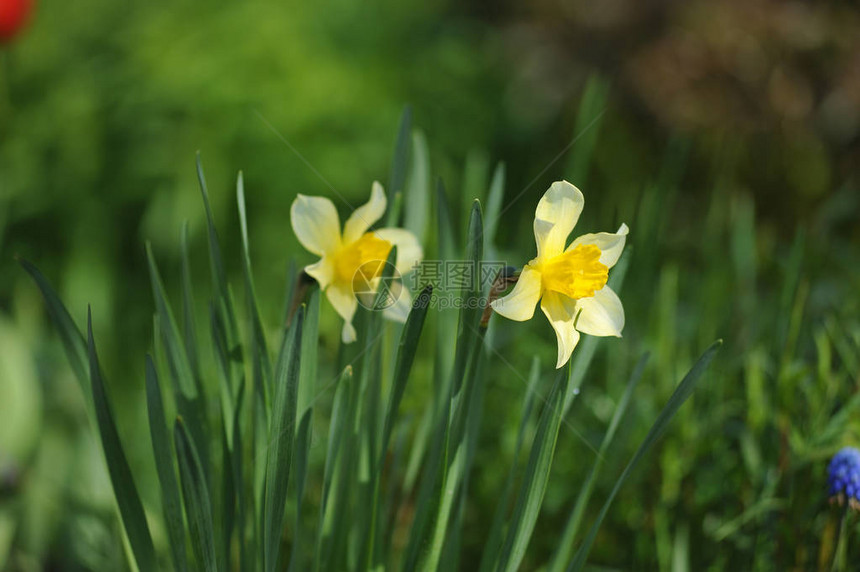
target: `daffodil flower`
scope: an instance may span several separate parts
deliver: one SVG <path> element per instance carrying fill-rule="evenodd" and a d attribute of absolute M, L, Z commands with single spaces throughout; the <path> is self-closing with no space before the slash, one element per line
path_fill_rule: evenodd
<path fill-rule="evenodd" d="M 597 336 L 620 336 L 624 325 L 624 313 L 621 301 L 607 284 L 609 269 L 615 265 L 621 255 L 629 228 L 623 223 L 616 233 L 583 234 L 566 247 L 567 240 L 579 217 L 584 205 L 584 197 L 580 190 L 566 181 L 554 182 L 539 202 L 535 212 L 534 231 L 538 255 L 524 266 L 513 290 L 506 296 L 491 303 L 495 312 L 514 321 L 524 321 L 532 318 L 537 302 L 555 330 L 558 343 L 557 369 L 567 363 L 582 333 Z"/>
<path fill-rule="evenodd" d="M 308 251 L 321 257 L 319 261 L 304 268 L 305 272 L 316 280 L 334 309 L 344 320 L 342 339 L 345 344 L 356 340 L 356 332 L 352 322 L 358 303 L 357 295 L 367 295 L 376 292 L 384 266 L 392 247 L 397 246 L 396 271 L 402 275 L 410 271 L 422 259 L 423 251 L 416 237 L 408 231 L 398 228 L 385 228 L 372 231 L 367 230 L 383 216 L 387 202 L 383 187 L 377 182 L 373 182 L 370 201 L 355 210 L 345 223 L 342 232 L 337 211 L 333 203 L 328 198 L 297 195 L 291 207 L 291 222 L 293 230 L 299 241 Z M 410 296 L 406 287 L 392 288 L 392 293 L 397 296 L 396 303 L 383 311 L 386 318 L 404 322 L 411 306 Z"/>

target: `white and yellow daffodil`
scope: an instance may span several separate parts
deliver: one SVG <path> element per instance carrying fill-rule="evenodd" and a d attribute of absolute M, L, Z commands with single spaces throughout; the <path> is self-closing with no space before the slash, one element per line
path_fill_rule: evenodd
<path fill-rule="evenodd" d="M 396 269 L 401 275 L 407 273 L 422 259 L 423 251 L 416 237 L 409 231 L 398 228 L 385 228 L 372 231 L 367 230 L 382 217 L 386 209 L 386 195 L 380 183 L 373 182 L 370 201 L 355 210 L 345 223 L 341 233 L 339 216 L 332 201 L 323 197 L 312 197 L 298 194 L 291 207 L 291 222 L 293 230 L 299 241 L 308 251 L 321 257 L 319 261 L 304 268 L 305 272 L 316 280 L 334 309 L 345 321 L 342 331 L 342 342 L 349 343 L 357 338 L 352 322 L 358 303 L 357 295 L 376 292 L 382 271 L 392 246 L 397 246 Z M 394 305 L 384 310 L 385 317 L 404 322 L 411 306 L 410 296 L 406 288 L 400 288 Z"/>
<path fill-rule="evenodd" d="M 558 343 L 557 369 L 567 363 L 582 333 L 597 336 L 621 336 L 625 318 L 622 304 L 615 292 L 607 285 L 609 269 L 615 265 L 621 255 L 629 228 L 623 223 L 616 233 L 583 234 L 566 247 L 568 237 L 576 224 L 584 205 L 584 197 L 580 190 L 566 181 L 554 182 L 539 202 L 535 212 L 534 231 L 538 255 L 524 267 L 513 290 L 507 296 L 491 302 L 495 313 L 516 321 L 524 321 L 532 318 L 537 302 L 555 330 Z"/>

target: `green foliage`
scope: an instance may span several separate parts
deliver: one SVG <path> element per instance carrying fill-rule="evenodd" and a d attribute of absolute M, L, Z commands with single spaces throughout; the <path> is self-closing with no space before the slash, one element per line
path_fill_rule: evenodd
<path fill-rule="evenodd" d="M 167 248 L 180 225 L 165 200 L 187 176 L 177 174 L 157 193 L 142 229 L 154 304 L 138 302 L 138 315 L 155 315 L 153 347 L 127 343 L 104 363 L 121 375 L 103 377 L 95 356 L 95 336 L 114 348 L 124 336 L 88 319 L 89 345 L 46 277 L 28 261 L 20 262 L 35 281 L 79 384 L 105 459 L 115 498 L 101 505 L 76 495 L 73 514 L 44 529 L 47 538 L 93 529 L 114 552 L 87 551 L 88 536 L 75 535 L 75 554 L 55 540 L 37 545 L 25 529 L 6 543 L 10 550 L 102 569 L 117 568 L 124 533 L 138 568 L 258 570 L 463 569 L 580 569 L 589 561 L 623 569 L 814 568 L 858 549 L 834 538 L 856 536 L 856 523 L 838 527 L 823 501 L 822 466 L 832 449 L 858 440 L 856 381 L 860 352 L 855 245 L 824 218 L 779 231 L 721 164 L 715 186 L 699 191 L 700 207 L 686 195 L 691 145 L 685 137 L 669 140 L 663 162 L 654 171 L 625 164 L 625 129 L 613 116 L 607 81 L 591 78 L 578 109 L 566 168 L 551 171 L 583 188 L 588 204 L 581 224 L 606 229 L 627 221 L 631 244 L 609 278 L 625 304 L 627 323 L 624 340 L 583 337 L 568 370 L 552 376 L 543 371 L 556 354 L 550 329 L 539 319 L 524 325 L 491 320 L 489 331 L 480 326 L 479 288 L 459 292 L 460 312 L 434 307 L 435 288 L 419 292 L 404 327 L 383 322 L 377 312 L 358 312 L 359 343 L 342 348 L 323 292 L 302 286 L 302 259 L 287 231 L 287 199 L 246 192 L 242 173 L 236 181 L 237 224 L 222 225 L 224 160 L 249 161 L 248 178 L 274 174 L 277 160 L 229 145 L 215 153 L 211 195 L 198 157 L 198 180 L 204 207 L 181 227 L 179 249 Z M 544 179 L 520 192 L 525 169 L 517 159 L 493 167 L 488 154 L 470 153 L 461 183 L 448 159 L 411 126 L 427 112 L 404 110 L 390 163 L 388 224 L 402 223 L 422 239 L 428 259 L 524 262 L 533 254 L 530 215 Z M 205 229 L 211 286 L 201 285 L 194 229 Z M 165 72 L 175 75 L 177 101 L 212 81 L 185 76 L 180 66 Z M 36 347 L 48 373 L 57 369 L 48 336 L 42 334 Z M 373 145 L 370 172 L 379 173 L 387 145 Z M 728 342 L 706 374 L 716 346 L 694 359 L 717 336 Z M 348 161 L 334 153 L 320 169 L 327 176 Z M 358 187 L 352 175 L 337 173 L 331 187 Z M 0 550 L 11 514 L 0 504 Z M 216 124 L 224 100 L 197 119 Z M 286 285 L 277 284 L 284 259 L 294 258 Z M 308 109 L 277 111 L 280 126 Z M 851 203 L 848 185 L 829 210 Z M 148 62 L 154 48 L 126 48 Z M 144 368 L 122 358 L 148 352 Z M 244 133 L 246 129 L 228 124 L 222 137 Z M 229 86 L 213 90 L 228 100 L 237 95 Z M 37 511 L 22 495 L 28 522 Z M 54 402 L 53 411 L 67 411 L 69 402 Z M 299 134 L 319 126 L 299 121 Z M 243 289 L 236 305 L 231 283 Z M 25 304 L 20 315 L 40 315 Z M 145 114 L 145 101 L 131 107 Z M 65 386 L 61 373 L 52 388 Z"/>

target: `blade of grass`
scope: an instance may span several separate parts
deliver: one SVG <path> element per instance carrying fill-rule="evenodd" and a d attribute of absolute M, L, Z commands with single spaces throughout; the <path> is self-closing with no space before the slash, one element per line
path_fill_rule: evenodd
<path fill-rule="evenodd" d="M 421 131 L 415 130 L 412 136 L 412 154 L 408 178 L 404 192 L 405 214 L 404 227 L 415 235 L 421 244 L 426 244 L 428 225 L 428 214 L 430 210 L 431 189 L 430 184 L 430 164 L 428 148 L 425 136 Z"/>
<path fill-rule="evenodd" d="M 166 417 L 155 364 L 151 356 L 146 355 L 146 392 L 150 432 L 160 489 L 163 510 L 174 569 L 178 572 L 184 571 L 188 568 L 185 541 L 185 527 L 183 518 L 179 487 L 176 476 L 171 442 L 166 423 Z"/>
<path fill-rule="evenodd" d="M 328 558 L 331 552 L 327 547 L 333 534 L 334 527 L 340 516 L 333 508 L 339 505 L 337 497 L 332 501 L 332 488 L 334 483 L 342 481 L 344 475 L 343 471 L 338 469 L 344 465 L 343 458 L 343 445 L 346 432 L 349 427 L 349 400 L 351 391 L 353 371 L 351 366 L 347 366 L 339 378 L 332 409 L 325 461 L 316 544 L 314 563 L 314 570 L 329 569 L 324 565 L 324 558 Z"/>
<path fill-rule="evenodd" d="M 578 186 L 585 185 L 593 154 L 600 131 L 599 119 L 606 109 L 609 86 L 607 81 L 595 74 L 588 79 L 580 104 L 574 131 L 576 139 L 576 143 L 565 171 L 566 178 Z"/>
<path fill-rule="evenodd" d="M 417 349 L 418 344 L 432 296 L 432 285 L 427 285 L 414 300 L 399 342 L 393 379 L 387 407 L 384 416 L 384 425 L 378 459 L 374 460 L 376 467 L 373 473 L 373 491 L 372 513 L 368 543 L 369 568 L 374 569 L 382 564 L 379 560 L 380 555 L 376 551 L 376 533 L 380 496 L 381 477 L 391 436 L 398 411 L 406 386 Z"/>
<path fill-rule="evenodd" d="M 396 197 L 399 193 L 402 197 L 405 188 L 407 171 L 410 155 L 410 143 L 412 127 L 412 113 L 411 106 L 406 105 L 402 113 L 394 150 L 394 154 L 388 184 L 388 190 L 391 196 Z M 399 226 L 400 212 L 400 206 L 395 200 L 390 207 L 386 221 L 386 226 L 391 227 Z"/>
<path fill-rule="evenodd" d="M 550 472 L 559 431 L 563 418 L 563 404 L 569 377 L 568 372 L 562 370 L 557 374 L 555 382 L 544 406 L 533 441 L 529 459 L 508 529 L 506 539 L 499 557 L 498 571 L 512 572 L 517 570 L 521 564 L 538 518 Z"/>
<path fill-rule="evenodd" d="M 432 285 L 427 285 L 414 300 L 399 342 L 393 380 L 388 403 L 384 418 L 384 425 L 380 458 L 382 464 L 389 443 L 400 404 L 402 400 L 417 350 L 419 340 L 432 297 L 433 289 Z"/>
<path fill-rule="evenodd" d="M 471 374 L 477 370 L 478 355 L 486 329 L 479 326 L 482 312 L 481 303 L 480 265 L 483 251 L 483 224 L 480 204 L 476 199 L 472 207 L 468 227 L 465 260 L 469 263 L 470 279 L 461 293 L 460 316 L 457 328 L 457 338 L 452 375 L 449 384 L 450 389 L 448 407 L 451 413 L 446 431 L 440 487 L 437 493 L 431 501 L 434 513 L 430 547 L 421 566 L 423 570 L 436 570 L 440 560 L 448 530 L 450 514 L 466 468 L 467 447 L 465 441 L 465 429 L 471 393 L 471 386 L 476 376 Z"/>
<path fill-rule="evenodd" d="M 536 356 L 532 362 L 526 393 L 512 459 L 514 460 L 509 471 L 500 497 L 495 510 L 490 530 L 485 541 L 479 571 L 484 572 L 495 569 L 503 540 L 503 533 L 517 469 L 519 458 L 536 397 L 536 387 L 540 377 L 539 360 Z"/>
<path fill-rule="evenodd" d="M 314 408 L 308 407 L 303 413 L 297 427 L 295 448 L 296 452 L 294 459 L 294 473 L 296 478 L 295 493 L 295 500 L 296 501 L 294 531 L 292 549 L 288 570 L 301 570 L 302 548 L 304 544 L 301 533 L 301 528 L 303 512 L 303 500 L 308 467 L 308 458 L 310 453 L 311 437 L 311 422 Z"/>
<path fill-rule="evenodd" d="M 505 163 L 499 162 L 494 170 L 488 193 L 487 204 L 485 215 L 485 251 L 489 252 L 493 252 L 492 246 L 495 242 L 497 229 L 504 196 L 505 172 Z"/>
<path fill-rule="evenodd" d="M 682 405 L 691 395 L 707 367 L 722 344 L 722 340 L 717 340 L 706 350 L 689 371 L 671 396 L 631 460 L 625 468 L 607 499 L 579 550 L 568 568 L 568 572 L 576 572 L 582 570 L 601 524 L 606 515 L 613 500 L 629 476 L 649 449 L 664 433 L 669 423 Z"/>
<path fill-rule="evenodd" d="M 296 513 L 293 543 L 293 549 L 290 560 L 289 569 L 294 570 L 296 566 L 300 566 L 302 542 L 301 537 L 301 521 L 303 514 L 303 500 L 309 464 L 310 446 L 312 438 L 313 398 L 317 378 L 318 360 L 318 342 L 320 294 L 319 289 L 314 289 L 310 296 L 303 325 L 299 380 L 297 399 L 296 453 L 294 459 Z"/>
<path fill-rule="evenodd" d="M 294 443 L 297 393 L 299 377 L 303 322 L 305 307 L 300 307 L 282 345 L 274 375 L 275 393 L 267 453 L 264 514 L 263 547 L 264 571 L 271 572 L 277 569 L 287 494 L 287 489 Z"/>
<path fill-rule="evenodd" d="M 247 311 L 250 318 L 250 342 L 249 347 L 252 363 L 252 375 L 254 391 L 264 404 L 268 401 L 267 390 L 271 373 L 271 365 L 268 353 L 268 348 L 257 303 L 251 266 L 243 175 L 240 170 L 237 179 L 237 200 L 242 240 L 243 271 L 245 286 Z"/>
<path fill-rule="evenodd" d="M 615 409 L 615 411 L 605 434 L 592 468 L 585 482 L 581 487 L 575 505 L 564 530 L 548 572 L 562 572 L 573 551 L 574 543 L 587 505 L 590 498 L 606 453 L 613 440 L 618 427 L 625 414 L 633 392 L 641 377 L 649 357 L 646 352 L 640 359 L 629 379 L 625 390 Z"/>
<path fill-rule="evenodd" d="M 34 264 L 24 259 L 17 260 L 21 265 L 31 276 L 42 293 L 50 317 L 61 338 L 66 354 L 75 376 L 78 380 L 85 395 L 91 394 L 90 388 L 87 347 L 84 337 L 80 330 L 75 324 L 71 316 L 54 289 L 45 277 Z M 89 409 L 89 400 L 87 402 Z"/>
<path fill-rule="evenodd" d="M 351 519 L 351 531 L 348 537 L 358 549 L 347 552 L 350 557 L 348 568 L 355 568 L 359 562 L 369 567 L 368 561 L 372 556 L 371 543 L 373 538 L 376 515 L 374 492 L 381 427 L 380 420 L 382 382 L 381 367 L 381 343 L 376 342 L 381 336 L 381 311 L 364 312 L 365 324 L 363 339 L 366 345 L 360 357 L 359 395 L 361 399 L 353 430 L 358 439 L 358 463 L 355 488 L 358 516 Z M 380 285 L 391 284 L 398 248 L 392 247 L 380 279 Z M 374 298 L 372 309 L 384 309 L 391 295 L 387 288 L 380 286 Z"/>
<path fill-rule="evenodd" d="M 186 351 L 191 371 L 201 393 L 200 384 L 201 380 L 194 310 L 193 283 L 192 285 L 188 240 L 188 222 L 184 221 L 181 236 L 182 280 L 182 301 L 185 342 Z"/>
<path fill-rule="evenodd" d="M 192 400 L 197 397 L 197 389 L 193 379 L 193 375 L 182 339 L 171 309 L 155 259 L 149 242 L 146 242 L 146 252 L 149 266 L 152 289 L 161 328 L 161 333 L 164 343 L 164 348 L 170 370 L 175 384 L 181 394 L 187 399 Z"/>
<path fill-rule="evenodd" d="M 235 340 L 237 329 L 235 314 L 230 293 L 228 288 L 221 250 L 210 202 L 209 195 L 202 164 L 200 153 L 198 151 L 196 159 L 196 165 L 200 190 L 206 214 L 208 233 L 208 239 L 213 287 L 217 293 L 217 298 L 223 302 L 223 309 L 226 314 L 226 323 L 231 339 Z"/>
<path fill-rule="evenodd" d="M 185 509 L 192 549 L 197 563 L 207 571 L 217 571 L 223 568 L 216 549 L 211 502 L 205 474 L 192 438 L 181 416 L 177 417 L 174 427 L 174 438 L 177 455 Z M 149 571 L 156 568 L 144 568 Z"/>
<path fill-rule="evenodd" d="M 98 427 L 112 485 L 124 528 L 137 564 L 140 570 L 155 570 L 157 564 L 154 547 L 142 504 L 117 430 L 112 409 L 108 399 L 99 365 L 93 334 L 91 311 L 88 307 L 87 326 L 87 347 L 93 403 Z"/>

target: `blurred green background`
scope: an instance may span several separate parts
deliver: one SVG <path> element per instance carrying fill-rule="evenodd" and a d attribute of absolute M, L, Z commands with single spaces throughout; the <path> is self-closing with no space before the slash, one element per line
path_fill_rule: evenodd
<path fill-rule="evenodd" d="M 414 123 L 427 136 L 433 175 L 443 177 L 460 228 L 472 197 L 483 194 L 496 161 L 506 163 L 505 214 L 499 228 L 499 257 L 519 266 L 533 256 L 533 206 L 552 181 L 566 177 L 586 193 L 582 233 L 631 225 L 632 263 L 621 295 L 628 316 L 624 339 L 602 341 L 560 444 L 543 514 L 524 565 L 530 569 L 546 561 L 632 366 L 643 350 L 653 352 L 649 367 L 595 497 L 602 499 L 683 372 L 711 340 L 727 340 L 707 388 L 682 410 L 670 433 L 618 498 L 591 557 L 611 569 L 817 568 L 835 534 L 824 483 L 825 460 L 841 444 L 860 444 L 857 418 L 860 350 L 860 11 L 851 3 L 762 2 L 501 2 L 288 2 L 40 0 L 28 28 L 0 50 L 0 569 L 115 569 L 125 566 L 106 473 L 80 395 L 36 288 L 15 262 L 16 255 L 34 261 L 57 287 L 80 325 L 89 302 L 120 422 L 145 499 L 157 506 L 143 400 L 143 355 L 151 342 L 152 308 L 143 244 L 151 240 L 172 294 L 178 290 L 180 227 L 188 219 L 198 283 L 206 283 L 205 224 L 193 167 L 200 150 L 230 273 L 240 274 L 233 184 L 238 170 L 244 173 L 257 286 L 264 323 L 273 331 L 279 326 L 289 259 L 311 262 L 292 237 L 288 207 L 298 192 L 363 202 L 374 179 L 386 181 L 401 110 L 411 103 Z M 531 355 L 548 368 L 555 362 L 554 336 L 546 323 L 495 325 L 495 343 L 511 361 L 493 366 L 476 475 L 465 517 L 464 570 L 476 557 L 510 458 Z M 322 356 L 336 352 L 340 326 L 330 308 L 323 309 Z M 422 396 L 410 395 L 406 406 L 420 411 Z"/>

